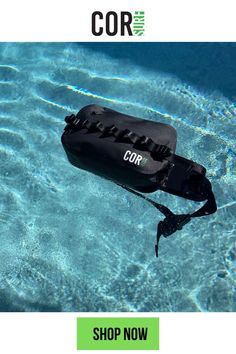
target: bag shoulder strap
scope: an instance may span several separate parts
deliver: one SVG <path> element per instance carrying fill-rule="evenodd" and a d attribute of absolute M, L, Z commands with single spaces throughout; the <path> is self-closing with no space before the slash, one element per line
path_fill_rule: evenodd
<path fill-rule="evenodd" d="M 158 257 L 158 249 L 160 237 L 163 235 L 165 238 L 171 235 L 177 231 L 182 229 L 184 225 L 185 225 L 194 217 L 199 217 L 209 215 L 214 213 L 217 209 L 216 203 L 214 195 L 212 191 L 210 182 L 205 178 L 206 183 L 204 184 L 206 189 L 205 191 L 207 200 L 205 204 L 199 209 L 191 214 L 175 214 L 169 209 L 165 206 L 156 202 L 140 193 L 133 190 L 127 187 L 119 185 L 124 189 L 144 199 L 151 204 L 163 214 L 165 215 L 165 219 L 159 222 L 157 226 L 157 232 L 155 249 L 156 257 Z"/>

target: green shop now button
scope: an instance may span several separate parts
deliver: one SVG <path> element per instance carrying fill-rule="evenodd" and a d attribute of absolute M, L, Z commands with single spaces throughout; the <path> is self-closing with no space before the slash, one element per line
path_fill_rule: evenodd
<path fill-rule="evenodd" d="M 77 319 L 77 349 L 80 350 L 159 350 L 159 318 L 117 318 L 119 317 L 113 318 L 87 318 L 81 317 Z"/>

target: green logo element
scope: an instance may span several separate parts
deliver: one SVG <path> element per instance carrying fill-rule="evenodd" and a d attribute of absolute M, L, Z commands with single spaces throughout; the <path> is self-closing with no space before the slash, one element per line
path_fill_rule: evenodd
<path fill-rule="evenodd" d="M 144 35 L 145 27 L 145 12 L 143 11 L 135 11 L 134 16 L 133 14 L 132 31 L 133 35 L 138 36 L 142 36 Z"/>
<path fill-rule="evenodd" d="M 89 318 L 81 317 L 77 319 L 77 350 L 159 350 L 159 318 L 105 318 L 93 317 Z"/>
<path fill-rule="evenodd" d="M 148 161 L 148 159 L 144 157 L 143 157 L 140 163 L 140 166 L 144 167 Z"/>

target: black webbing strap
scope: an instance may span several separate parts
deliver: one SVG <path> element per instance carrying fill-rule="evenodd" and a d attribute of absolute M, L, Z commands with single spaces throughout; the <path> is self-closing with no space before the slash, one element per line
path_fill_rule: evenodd
<path fill-rule="evenodd" d="M 191 214 L 178 214 L 180 215 L 175 214 L 165 206 L 161 204 L 156 203 L 156 202 L 140 193 L 133 190 L 127 187 L 120 185 L 121 187 L 130 192 L 146 200 L 156 208 L 163 214 L 165 215 L 165 219 L 159 222 L 157 226 L 157 238 L 155 248 L 156 257 L 158 257 L 158 248 L 160 237 L 163 235 L 165 238 L 171 235 L 178 230 L 181 230 L 185 224 L 186 224 L 190 221 L 192 217 L 199 217 L 209 215 L 215 212 L 217 208 L 214 195 L 211 189 L 210 183 L 206 183 L 207 187 L 206 196 L 207 202 L 198 210 Z"/>

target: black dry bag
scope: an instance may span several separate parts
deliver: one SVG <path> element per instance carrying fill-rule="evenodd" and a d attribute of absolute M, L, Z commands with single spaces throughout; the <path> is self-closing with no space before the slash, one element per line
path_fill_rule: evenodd
<path fill-rule="evenodd" d="M 75 115 L 73 114 L 64 118 L 67 124 L 62 137 L 62 143 L 70 162 L 77 167 L 113 181 L 125 189 L 149 202 L 165 215 L 165 219 L 158 224 L 157 231 L 156 255 L 158 255 L 158 243 L 161 235 L 167 237 L 179 230 L 194 217 L 199 217 L 214 213 L 217 209 L 215 200 L 209 180 L 205 177 L 206 169 L 200 165 L 175 154 L 177 136 L 174 128 L 166 124 L 146 120 L 126 115 L 107 108 L 94 105 L 90 105 L 83 108 Z M 191 214 L 176 215 L 166 207 L 148 198 L 140 193 L 151 193 L 158 189 L 194 201 L 207 201 L 200 209 Z"/>

